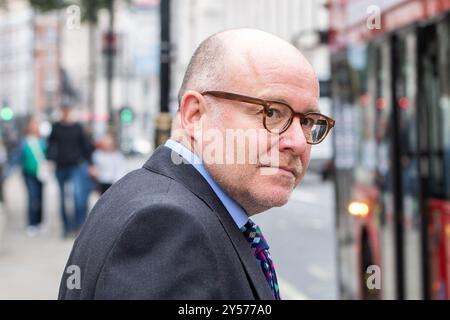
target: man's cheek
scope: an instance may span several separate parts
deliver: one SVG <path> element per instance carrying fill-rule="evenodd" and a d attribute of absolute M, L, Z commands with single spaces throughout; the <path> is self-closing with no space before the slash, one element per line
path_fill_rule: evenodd
<path fill-rule="evenodd" d="M 302 177 L 304 176 L 309 166 L 310 160 L 310 154 L 308 153 L 309 154 L 302 157 L 301 156 L 302 172 Z"/>

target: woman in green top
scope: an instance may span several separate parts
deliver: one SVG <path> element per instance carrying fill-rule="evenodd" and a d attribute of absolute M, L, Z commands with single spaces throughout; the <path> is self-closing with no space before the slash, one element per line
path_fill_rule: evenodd
<path fill-rule="evenodd" d="M 31 118 L 26 126 L 27 133 L 22 145 L 22 170 L 28 194 L 28 222 L 27 233 L 30 237 L 42 232 L 43 181 L 40 173 L 42 170 L 41 166 L 45 166 L 46 159 L 45 156 L 45 144 L 43 139 L 41 139 L 39 129 L 39 121 L 35 118 Z"/>

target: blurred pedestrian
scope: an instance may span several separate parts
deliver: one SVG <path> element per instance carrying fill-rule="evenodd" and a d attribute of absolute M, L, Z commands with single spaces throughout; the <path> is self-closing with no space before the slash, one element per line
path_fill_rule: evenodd
<path fill-rule="evenodd" d="M 102 194 L 108 190 L 110 186 L 124 176 L 127 170 L 125 158 L 121 152 L 119 151 L 111 134 L 106 134 L 100 141 L 97 150 L 93 154 L 94 171 L 91 174 L 96 178 L 98 185 L 100 194 Z"/>
<path fill-rule="evenodd" d="M 86 139 L 86 146 L 87 146 L 85 151 L 87 160 L 84 164 L 82 172 L 81 180 L 83 184 L 82 185 L 82 193 L 81 198 L 82 203 L 86 203 L 86 214 L 89 210 L 88 205 L 89 197 L 91 193 L 95 188 L 95 182 L 91 172 L 93 171 L 94 166 L 92 160 L 92 155 L 96 148 L 93 136 L 92 128 L 88 127 L 83 128 L 84 136 Z"/>
<path fill-rule="evenodd" d="M 6 149 L 5 148 L 3 144 L 3 141 L 0 135 L 0 211 L 4 201 L 3 196 L 3 184 L 5 171 L 5 167 L 7 159 Z"/>
<path fill-rule="evenodd" d="M 43 184 L 49 179 L 49 173 L 45 154 L 46 150 L 45 141 L 41 138 L 39 128 L 39 121 L 33 117 L 29 119 L 26 128 L 26 135 L 21 145 L 21 163 L 22 171 L 28 195 L 28 226 L 26 231 L 28 236 L 34 236 L 45 230 L 42 224 L 43 198 Z"/>
<path fill-rule="evenodd" d="M 80 123 L 76 122 L 72 119 L 72 108 L 65 106 L 61 109 L 62 115 L 61 121 L 54 123 L 48 141 L 48 158 L 56 163 L 56 176 L 60 192 L 60 208 L 63 225 L 63 236 L 76 235 L 86 219 L 88 199 L 86 189 L 89 184 L 85 180 L 89 178 L 88 171 L 88 167 L 93 164 L 91 159 L 92 151 L 86 135 Z M 66 200 L 69 195 L 72 200 L 74 210 L 69 211 L 66 205 Z M 71 186 L 72 192 L 69 192 L 67 183 Z"/>

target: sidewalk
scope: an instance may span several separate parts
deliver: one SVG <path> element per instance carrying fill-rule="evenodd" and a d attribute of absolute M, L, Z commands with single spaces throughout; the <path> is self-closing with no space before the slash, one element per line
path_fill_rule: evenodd
<path fill-rule="evenodd" d="M 54 179 L 45 186 L 44 197 L 44 221 L 49 228 L 45 234 L 30 238 L 25 234 L 27 197 L 24 183 L 20 172 L 17 172 L 5 181 L 5 203 L 4 214 L 0 213 L 0 228 L 4 227 L 3 238 L 0 238 L 0 299 L 56 299 L 58 294 L 60 280 L 62 275 L 73 244 L 74 239 L 62 239 L 62 228 L 59 213 L 59 199 L 57 183 Z M 144 163 L 145 158 L 128 159 L 128 169 L 131 170 L 140 167 Z M 89 202 L 91 208 L 98 197 L 96 193 L 92 193 Z M 2 233 L 0 229 L 0 237 Z"/>
<path fill-rule="evenodd" d="M 59 202 L 56 181 L 53 180 L 46 185 L 44 197 L 44 221 L 49 227 L 45 234 L 30 238 L 25 234 L 26 218 L 26 208 L 27 202 L 25 186 L 21 174 L 17 172 L 5 181 L 4 235 L 0 242 L 0 299 L 56 299 L 58 294 L 59 282 L 73 243 L 73 239 L 63 240 L 61 236 L 61 227 L 58 213 Z"/>

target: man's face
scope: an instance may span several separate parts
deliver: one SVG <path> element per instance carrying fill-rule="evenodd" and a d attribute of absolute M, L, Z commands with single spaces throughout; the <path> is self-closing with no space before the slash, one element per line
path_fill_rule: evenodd
<path fill-rule="evenodd" d="M 62 121 L 68 123 L 72 120 L 71 114 L 71 110 L 69 109 L 66 108 L 62 109 Z"/>
<path fill-rule="evenodd" d="M 264 211 L 272 207 L 286 204 L 291 193 L 303 177 L 309 164 L 311 145 L 307 144 L 298 118 L 295 118 L 288 130 L 279 135 L 273 134 L 265 131 L 262 121 L 262 107 L 254 105 L 207 96 L 206 100 L 207 104 L 212 106 L 208 112 L 220 111 L 220 117 L 210 115 L 203 124 L 204 129 L 212 128 L 220 130 L 223 136 L 233 139 L 235 153 L 241 152 L 245 154 L 245 163 L 230 163 L 226 161 L 222 164 L 204 162 L 210 173 L 223 189 L 242 205 L 249 215 Z M 302 63 L 289 57 L 273 60 L 261 59 L 260 63 L 255 64 L 248 68 L 242 66 L 231 76 L 231 87 L 217 89 L 263 99 L 283 101 L 290 105 L 296 112 L 304 113 L 308 111 L 317 110 L 318 98 L 318 84 L 314 73 L 310 67 L 302 67 Z M 252 132 L 265 134 L 256 134 L 257 146 L 264 146 L 254 151 L 255 145 L 248 140 L 242 144 L 242 134 L 229 135 L 230 132 L 240 132 L 246 132 L 249 137 Z M 270 167 L 278 167 L 268 173 L 261 160 L 269 155 L 276 155 L 279 161 L 270 163 Z M 228 141 L 224 141 L 224 152 L 230 152 L 225 145 L 233 145 Z M 257 161 L 252 161 L 250 154 L 257 154 Z M 258 61 L 257 57 L 252 57 L 252 61 Z"/>
<path fill-rule="evenodd" d="M 28 125 L 28 133 L 32 135 L 38 136 L 40 132 L 39 129 L 39 122 L 35 119 L 31 119 Z"/>

